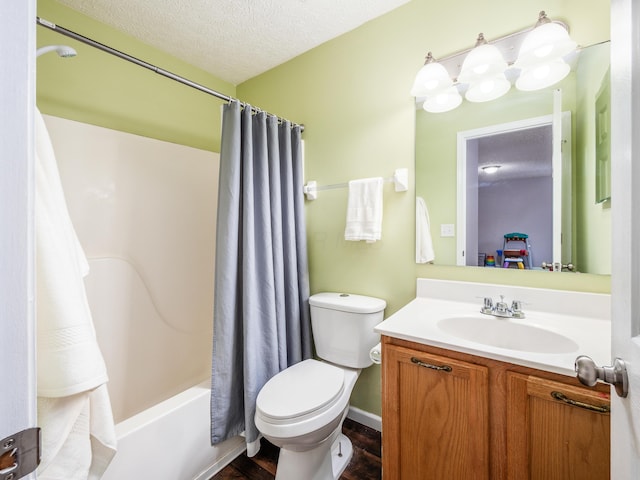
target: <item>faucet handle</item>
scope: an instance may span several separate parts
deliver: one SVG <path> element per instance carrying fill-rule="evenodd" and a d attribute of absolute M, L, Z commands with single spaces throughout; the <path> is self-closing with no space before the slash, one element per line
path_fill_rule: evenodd
<path fill-rule="evenodd" d="M 489 297 L 484 297 L 483 306 L 481 310 L 481 313 L 489 314 L 492 312 L 493 306 L 493 302 L 491 298 Z"/>
<path fill-rule="evenodd" d="M 523 311 L 522 313 L 522 302 L 518 300 L 513 300 L 511 306 L 512 316 L 515 318 L 524 318 L 525 316 Z"/>

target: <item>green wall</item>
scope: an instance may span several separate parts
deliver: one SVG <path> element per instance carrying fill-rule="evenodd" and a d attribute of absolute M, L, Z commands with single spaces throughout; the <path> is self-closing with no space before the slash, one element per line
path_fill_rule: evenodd
<path fill-rule="evenodd" d="M 577 203 L 580 207 L 576 224 L 577 262 L 584 270 L 595 273 L 611 272 L 612 253 L 611 248 L 611 201 L 596 202 L 596 99 L 605 78 L 609 73 L 610 54 L 609 43 L 590 48 L 590 54 L 582 58 L 578 68 L 588 73 L 588 76 L 578 71 L 577 100 L 579 110 L 577 128 L 579 132 L 578 138 L 589 140 L 588 143 L 578 143 L 576 151 L 576 191 Z"/>
<path fill-rule="evenodd" d="M 457 133 L 493 125 L 508 123 L 543 116 L 550 116 L 553 112 L 553 92 L 549 89 L 532 92 L 523 92 L 513 89 L 504 96 L 491 102 L 483 103 L 464 102 L 460 107 L 449 112 L 435 114 L 419 109 L 416 113 L 416 193 L 423 198 L 428 206 L 432 228 L 434 249 L 437 253 L 435 263 L 439 265 L 456 265 L 456 238 L 452 237 L 441 238 L 439 234 L 439 224 L 457 224 Z M 562 111 L 575 111 L 575 75 L 572 73 L 556 86 L 562 90 Z M 533 259 L 538 265 L 543 259 Z"/>
<path fill-rule="evenodd" d="M 473 46 L 477 33 L 482 32 L 490 40 L 533 25 L 539 11 L 544 9 L 552 19 L 562 20 L 569 24 L 573 39 L 583 46 L 609 39 L 609 3 L 597 0 L 506 1 L 480 2 L 469 0 L 448 3 L 414 0 L 406 5 L 238 86 L 238 96 L 244 100 L 261 104 L 264 108 L 306 125 L 306 180 L 317 180 L 319 185 L 341 182 L 356 178 L 391 175 L 396 168 L 407 167 L 414 172 L 415 105 L 409 90 L 427 52 L 431 50 L 437 59 Z M 307 203 L 307 214 L 312 291 L 337 290 L 382 297 L 388 301 L 386 315 L 392 314 L 414 297 L 416 277 L 463 280 L 601 292 L 609 292 L 609 277 L 583 274 L 552 275 L 546 272 L 520 272 L 434 265 L 415 265 L 414 260 L 414 187 L 405 193 L 397 193 L 387 184 L 384 194 L 383 240 L 373 244 L 345 242 L 343 236 L 347 190 L 321 191 L 317 200 Z M 376 413 L 380 412 L 380 370 L 377 366 L 364 370 L 352 397 L 352 405 Z M 440 158 L 443 169 L 455 169 L 456 157 Z"/>
<path fill-rule="evenodd" d="M 78 57 L 63 60 L 54 53 L 48 53 L 38 58 L 36 66 L 37 88 L 37 104 L 42 113 L 212 151 L 219 151 L 221 115 L 220 100 L 111 55 L 39 26 L 36 31 L 38 47 L 54 44 L 66 44 L 78 50 Z M 212 75 L 91 19 L 51 0 L 38 0 L 37 16 L 127 53 L 144 61 L 228 95 L 235 96 L 236 87 Z"/>
<path fill-rule="evenodd" d="M 416 277 L 462 280 L 602 292 L 609 291 L 609 277 L 590 275 L 555 275 L 543 272 L 522 272 L 414 264 L 414 151 L 415 105 L 408 92 L 428 50 L 440 58 L 472 46 L 479 31 L 490 40 L 534 24 L 539 10 L 545 9 L 551 18 L 567 21 L 578 44 L 589 45 L 609 38 L 609 3 L 601 0 L 537 0 L 480 2 L 469 0 L 438 3 L 416 0 L 236 87 L 72 11 L 51 0 L 39 0 L 38 14 L 46 19 L 103 42 L 173 72 L 305 125 L 306 178 L 322 185 L 366 177 L 391 175 L 396 168 L 410 168 L 410 191 L 396 194 L 391 184 L 385 185 L 382 241 L 371 244 L 343 241 L 347 189 L 320 192 L 318 200 L 307 202 L 308 245 L 312 291 L 346 291 L 387 299 L 387 316 L 414 298 Z M 79 57 L 63 61 L 51 53 L 38 60 L 38 106 L 45 113 L 219 152 L 220 101 L 60 36 L 38 26 L 38 46 L 63 42 L 78 48 Z M 380 414 L 380 367 L 365 369 L 352 396 L 352 405 L 374 413 Z M 443 163 L 456 162 L 455 158 L 441 158 Z"/>

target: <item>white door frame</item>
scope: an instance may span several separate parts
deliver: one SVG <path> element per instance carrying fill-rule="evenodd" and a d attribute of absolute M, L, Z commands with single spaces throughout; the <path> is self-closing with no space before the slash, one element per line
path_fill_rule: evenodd
<path fill-rule="evenodd" d="M 0 18 L 4 19 L 0 34 L 0 55 L 3 73 L 0 78 L 0 166 L 2 170 L 0 178 L 0 324 L 2 331 L 0 338 L 0 439 L 36 425 L 35 325 L 34 312 L 34 208 L 33 113 L 35 93 L 35 30 L 36 0 L 3 0 L 0 4 Z"/>
<path fill-rule="evenodd" d="M 467 141 L 493 135 L 519 131 L 544 126 L 553 126 L 553 146 L 552 159 L 553 181 L 553 232 L 553 259 L 546 259 L 556 263 L 571 263 L 571 256 L 571 116 L 571 112 L 561 112 L 561 103 L 558 90 L 554 90 L 554 111 L 558 114 L 552 114 L 483 127 L 470 130 L 457 132 L 457 204 L 456 265 L 462 266 L 467 265 L 468 252 L 467 245 L 467 178 L 468 174 L 467 159 Z M 568 140 L 564 149 L 562 145 L 563 140 Z"/>
<path fill-rule="evenodd" d="M 611 0 L 611 123 L 612 207 L 612 356 L 621 358 L 628 364 L 630 393 L 626 399 L 620 399 L 612 388 L 612 427 L 611 478 L 618 480 L 634 480 L 640 478 L 640 253 L 637 246 L 640 241 L 640 214 L 637 210 L 640 196 L 640 84 L 640 44 L 637 39 L 640 34 L 640 4 L 635 0 Z"/>

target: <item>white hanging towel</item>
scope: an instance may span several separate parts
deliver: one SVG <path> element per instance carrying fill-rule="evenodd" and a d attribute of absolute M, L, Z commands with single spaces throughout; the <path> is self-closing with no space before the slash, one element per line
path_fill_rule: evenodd
<path fill-rule="evenodd" d="M 354 241 L 364 240 L 370 243 L 381 239 L 382 227 L 383 205 L 383 192 L 382 194 L 383 180 L 381 177 L 372 178 L 349 181 L 349 191 L 345 235 L 345 240 Z"/>
<path fill-rule="evenodd" d="M 38 470 L 38 478 L 45 480 L 99 479 L 115 453 L 116 439 L 112 413 L 106 386 L 108 380 L 105 363 L 99 348 L 82 278 L 88 273 L 88 263 L 70 219 L 52 146 L 43 118 L 36 109 L 36 191 L 35 195 L 36 255 L 37 382 L 38 406 L 38 423 L 42 430 L 42 460 Z"/>
<path fill-rule="evenodd" d="M 434 261 L 435 257 L 430 229 L 430 221 L 427 207 L 423 198 L 416 196 L 416 263 L 431 263 Z"/>

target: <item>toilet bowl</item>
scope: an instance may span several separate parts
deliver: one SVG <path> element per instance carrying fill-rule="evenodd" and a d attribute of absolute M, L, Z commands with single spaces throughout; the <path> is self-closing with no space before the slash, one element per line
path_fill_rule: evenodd
<path fill-rule="evenodd" d="M 362 368 L 370 366 L 369 350 L 379 342 L 379 336 L 372 330 L 383 318 L 383 312 L 386 304 L 383 300 L 356 295 L 332 293 L 322 293 L 310 297 L 312 325 L 317 354 L 322 360 L 309 359 L 296 364 L 282 371 L 269 380 L 260 391 L 257 398 L 255 420 L 258 429 L 266 439 L 281 449 L 276 472 L 276 480 L 336 480 L 342 474 L 352 455 L 351 441 L 341 433 L 342 424 L 348 412 L 350 396 Z"/>

